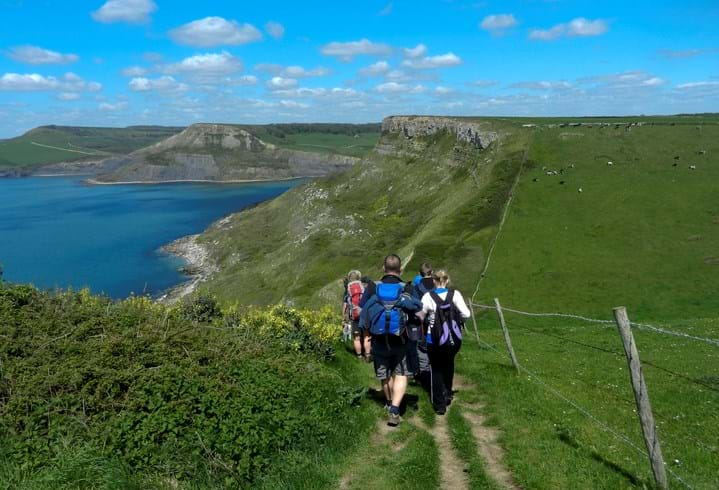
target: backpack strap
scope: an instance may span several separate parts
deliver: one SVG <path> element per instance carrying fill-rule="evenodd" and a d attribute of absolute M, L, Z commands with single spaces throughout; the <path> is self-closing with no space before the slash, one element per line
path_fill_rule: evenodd
<path fill-rule="evenodd" d="M 430 296 L 434 301 L 438 307 L 446 302 L 446 300 L 442 300 L 442 298 L 435 292 L 437 291 L 431 290 L 433 291 L 429 291 Z M 449 298 L 449 292 L 448 294 L 448 300 Z"/>

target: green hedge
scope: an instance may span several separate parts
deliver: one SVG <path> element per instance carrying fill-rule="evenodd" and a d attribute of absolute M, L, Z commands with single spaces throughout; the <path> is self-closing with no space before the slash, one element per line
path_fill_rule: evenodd
<path fill-rule="evenodd" d="M 283 307 L 223 312 L 210 298 L 200 297 L 174 307 L 165 307 L 140 296 L 117 302 L 81 292 L 44 293 L 31 287 L 0 285 L 0 327 L 2 372 L 0 378 L 0 442 L 6 466 L 0 470 L 0 485 L 9 466 L 26 475 L 40 474 L 53 467 L 65 467 L 68 455 L 82 452 L 116 460 L 118 465 L 148 477 L 180 482 L 205 479 L 213 486 L 248 486 L 284 451 L 316 448 L 333 429 L 333 420 L 357 400 L 356 392 L 326 365 L 334 351 L 328 337 L 332 323 L 329 313 L 303 312 Z"/>

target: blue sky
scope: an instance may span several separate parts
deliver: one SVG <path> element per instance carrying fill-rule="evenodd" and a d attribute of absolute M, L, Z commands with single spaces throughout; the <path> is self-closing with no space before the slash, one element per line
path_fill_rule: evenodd
<path fill-rule="evenodd" d="M 0 138 L 16 135 L 42 124 L 122 126 L 136 124 L 185 125 L 200 121 L 248 123 L 303 121 L 375 122 L 390 114 L 515 115 L 608 115 L 719 112 L 719 1 L 595 1 L 545 0 L 490 1 L 452 0 L 373 0 L 346 2 L 265 0 L 261 2 L 150 0 L 0 0 Z"/>

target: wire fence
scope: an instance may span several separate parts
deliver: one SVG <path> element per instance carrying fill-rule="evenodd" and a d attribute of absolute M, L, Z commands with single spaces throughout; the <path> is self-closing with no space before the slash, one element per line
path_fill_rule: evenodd
<path fill-rule="evenodd" d="M 526 374 L 528 378 L 540 386 L 547 392 L 569 405 L 604 432 L 609 434 L 646 458 L 647 451 L 624 434 L 601 419 L 580 403 L 549 383 L 533 370 L 526 367 L 522 361 L 517 367 L 519 372 Z M 532 312 L 510 307 L 484 304 L 472 300 L 470 306 L 474 317 L 477 310 L 494 311 L 500 310 L 533 319 L 543 319 L 574 320 L 604 328 L 615 328 L 615 320 L 595 318 L 584 315 L 558 312 Z M 625 359 L 625 354 L 622 350 L 599 345 L 584 338 L 577 340 L 564 332 L 548 331 L 531 327 L 516 318 L 507 322 L 508 326 L 515 327 L 529 335 L 539 335 L 559 341 L 563 345 L 572 345 L 593 350 L 620 359 Z M 686 446 L 713 454 L 719 453 L 719 447 L 695 436 L 696 428 L 684 430 L 679 421 L 685 415 L 667 414 L 664 410 L 652 410 L 667 430 L 674 426 L 671 440 L 678 441 Z M 710 379 L 706 381 L 663 365 L 653 360 L 642 358 L 642 364 L 667 374 L 686 386 L 693 385 L 715 393 L 719 393 L 719 387 L 713 385 Z M 631 322 L 632 329 L 642 330 L 665 336 L 680 338 L 713 346 L 719 346 L 719 339 L 689 334 L 645 323 Z M 665 464 L 664 470 L 677 482 L 689 489 L 694 488 L 684 476 L 678 474 L 676 470 Z M 602 396 L 609 395 L 621 406 L 631 406 L 634 402 L 608 390 L 603 390 Z M 478 336 L 479 345 L 487 348 L 505 359 L 507 354 Z M 590 389 L 598 386 L 579 378 L 572 378 L 573 382 L 577 380 Z M 589 335 L 590 330 L 573 329 L 572 332 L 585 332 Z"/>
<path fill-rule="evenodd" d="M 580 315 L 555 312 L 528 312 L 513 308 L 507 307 L 503 305 L 501 310 L 511 312 L 517 314 L 532 317 L 550 317 L 574 319 L 592 323 L 610 325 L 615 325 L 615 320 L 608 320 L 592 318 Z M 688 339 L 705 343 L 719 347 L 719 339 L 695 336 L 644 323 L 631 322 L 632 327 L 639 329 L 647 330 L 662 334 Z M 473 302 L 472 306 L 478 308 L 489 310 L 495 310 L 497 306 L 491 306 Z"/>
<path fill-rule="evenodd" d="M 579 413 L 595 424 L 603 431 L 613 436 L 630 448 L 645 457 L 647 456 L 646 450 L 642 448 L 631 440 L 628 436 L 616 430 L 596 416 L 591 411 L 556 388 L 546 381 L 535 372 L 520 364 L 518 367 L 519 371 L 527 375 L 528 378 L 540 386 L 546 391 L 555 396 L 572 407 Z M 666 465 L 665 469 L 674 479 L 685 487 L 691 490 L 694 488 L 685 478 L 678 474 L 671 468 Z M 503 358 L 505 354 L 495 346 L 481 339 L 479 344 L 489 349 Z"/>

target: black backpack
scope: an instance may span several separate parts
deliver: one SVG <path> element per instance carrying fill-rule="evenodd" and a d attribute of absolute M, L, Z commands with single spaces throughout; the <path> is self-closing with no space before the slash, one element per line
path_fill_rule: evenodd
<path fill-rule="evenodd" d="M 433 323 L 431 327 L 429 341 L 434 346 L 455 345 L 457 342 L 462 340 L 462 318 L 459 312 L 453 303 L 454 289 L 449 289 L 447 293 L 446 299 L 442 300 L 440 296 L 434 291 L 429 292 L 436 305 L 436 309 Z"/>

